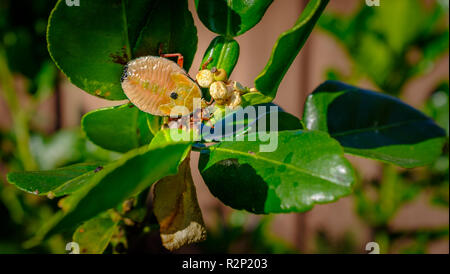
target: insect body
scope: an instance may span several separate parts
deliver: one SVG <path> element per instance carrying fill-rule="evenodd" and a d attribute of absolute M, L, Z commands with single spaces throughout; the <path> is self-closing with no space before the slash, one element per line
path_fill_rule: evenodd
<path fill-rule="evenodd" d="M 186 115 L 191 114 L 194 110 L 194 98 L 200 99 L 202 96 L 201 90 L 197 84 L 187 75 L 183 68 L 176 63 L 166 58 L 153 56 L 145 56 L 130 61 L 125 68 L 121 81 L 123 90 L 125 94 L 133 104 L 143 111 L 153 115 L 164 116 L 169 116 L 174 108 L 178 106 L 186 108 L 177 108 L 177 115 Z"/>

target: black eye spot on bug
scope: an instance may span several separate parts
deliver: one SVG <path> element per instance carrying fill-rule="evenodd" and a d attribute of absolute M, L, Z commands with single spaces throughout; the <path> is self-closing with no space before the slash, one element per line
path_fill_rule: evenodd
<path fill-rule="evenodd" d="M 172 92 L 170 95 L 171 98 L 175 100 L 178 98 L 178 94 L 176 92 Z"/>
<path fill-rule="evenodd" d="M 127 78 L 128 74 L 127 75 L 128 71 L 128 65 L 125 65 L 124 68 L 121 78 L 121 82 L 122 82 Z"/>

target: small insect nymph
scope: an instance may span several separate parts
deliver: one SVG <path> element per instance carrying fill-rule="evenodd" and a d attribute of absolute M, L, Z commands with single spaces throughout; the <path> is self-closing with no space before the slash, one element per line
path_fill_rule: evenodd
<path fill-rule="evenodd" d="M 202 66 L 201 70 L 197 73 L 195 81 L 191 79 L 183 68 L 183 56 L 178 53 L 173 54 L 160 54 L 160 56 L 148 56 L 142 57 L 132 60 L 125 65 L 121 81 L 122 89 L 133 105 L 145 112 L 159 116 L 171 116 L 175 107 L 182 107 L 175 110 L 176 115 L 186 116 L 194 113 L 194 99 L 200 99 L 202 109 L 209 105 L 214 101 L 219 105 L 225 105 L 233 109 L 241 105 L 242 102 L 241 95 L 250 92 L 257 92 L 256 90 L 243 87 L 239 82 L 229 80 L 226 71 L 220 68 L 205 69 L 212 59 L 208 59 Z M 202 93 L 200 87 L 209 89 L 212 100 L 208 103 L 202 99 Z M 164 57 L 177 57 L 177 63 L 176 63 Z"/>
<path fill-rule="evenodd" d="M 202 95 L 201 90 L 197 83 L 189 77 L 183 68 L 183 57 L 179 54 L 162 54 L 161 57 L 153 56 L 140 57 L 129 62 L 125 67 L 123 75 L 121 79 L 122 89 L 131 102 L 141 110 L 150 114 L 160 116 L 170 116 L 173 108 L 179 106 L 184 108 L 176 109 L 182 111 L 181 115 L 190 115 L 194 110 L 194 98 L 201 99 Z M 178 57 L 178 64 L 168 59 L 163 57 Z"/>

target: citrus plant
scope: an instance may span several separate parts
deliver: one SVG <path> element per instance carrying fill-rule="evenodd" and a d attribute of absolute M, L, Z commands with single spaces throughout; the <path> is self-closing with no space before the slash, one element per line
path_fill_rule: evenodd
<path fill-rule="evenodd" d="M 307 98 L 302 121 L 272 104 L 281 81 L 304 44 L 329 0 L 310 0 L 293 27 L 280 35 L 266 65 L 254 82 L 254 88 L 244 90 L 239 104 L 244 107 L 260 106 L 254 121 L 232 112 L 226 115 L 243 118 L 233 123 L 245 125 L 230 136 L 216 136 L 210 140 L 207 135 L 182 141 L 173 140 L 171 132 L 180 130 L 167 128 L 168 120 L 142 111 L 131 102 L 120 106 L 96 110 L 85 115 L 80 122 L 85 134 L 96 145 L 122 154 L 116 161 L 83 163 L 52 170 L 8 173 L 8 180 L 23 191 L 59 199 L 60 211 L 42 227 L 26 245 L 32 246 L 61 230 L 74 231 L 73 241 L 79 243 L 81 253 L 101 253 L 111 244 L 114 252 L 121 252 L 118 247 L 126 246 L 131 233 L 145 233 L 158 228 L 163 245 L 170 250 L 203 240 L 206 233 L 191 174 L 189 156 L 192 151 L 200 152 L 199 170 L 211 193 L 228 206 L 258 214 L 301 212 L 309 210 L 316 204 L 329 203 L 350 194 L 355 180 L 354 171 L 344 154 L 357 155 L 409 168 L 431 164 L 439 155 L 446 139 L 444 130 L 424 114 L 393 97 L 332 81 L 323 83 Z M 58 67 L 72 83 L 90 94 L 109 100 L 128 99 L 120 85 L 127 62 L 143 56 L 159 56 L 163 53 L 181 53 L 184 57 L 183 68 L 188 71 L 196 54 L 197 42 L 196 29 L 186 0 L 98 1 L 82 1 L 80 6 L 68 6 L 65 1 L 59 0 L 50 16 L 47 33 L 49 53 Z M 217 34 L 204 54 L 202 69 L 224 72 L 230 77 L 239 56 L 239 45 L 234 38 L 245 33 L 260 22 L 272 0 L 250 1 L 237 0 L 223 1 L 196 0 L 195 5 L 199 18 L 208 29 Z M 258 137 L 268 131 L 278 134 L 278 146 L 274 152 L 261 152 L 259 147 L 267 142 Z M 226 125 L 228 116 L 218 116 L 204 122 L 203 126 L 212 129 Z M 277 129 L 264 127 L 267 120 L 276 117 Z M 202 88 L 204 99 L 209 100 L 212 95 L 207 88 Z"/>

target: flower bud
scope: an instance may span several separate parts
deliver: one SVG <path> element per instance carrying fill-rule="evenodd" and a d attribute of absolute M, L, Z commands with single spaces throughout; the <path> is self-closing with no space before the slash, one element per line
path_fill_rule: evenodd
<path fill-rule="evenodd" d="M 231 86 L 227 86 L 224 82 L 220 81 L 215 81 L 217 82 L 212 83 L 210 87 L 210 94 L 213 99 L 219 104 L 220 104 L 226 101 L 231 97 L 233 93 L 233 89 Z"/>
<path fill-rule="evenodd" d="M 232 95 L 229 102 L 228 106 L 233 109 L 241 105 L 242 101 L 241 96 L 239 92 L 235 91 Z"/>
<path fill-rule="evenodd" d="M 209 70 L 205 69 L 198 72 L 196 76 L 197 83 L 203 88 L 209 88 L 210 86 L 214 81 L 214 74 Z"/>
<path fill-rule="evenodd" d="M 248 89 L 238 82 L 236 81 L 233 82 L 233 87 L 235 92 L 240 92 L 238 93 L 243 94 L 249 91 L 248 90 Z"/>
<path fill-rule="evenodd" d="M 226 82 L 227 80 L 227 74 L 225 70 L 223 69 L 217 69 L 214 73 L 214 79 L 217 81 L 221 81 Z"/>

